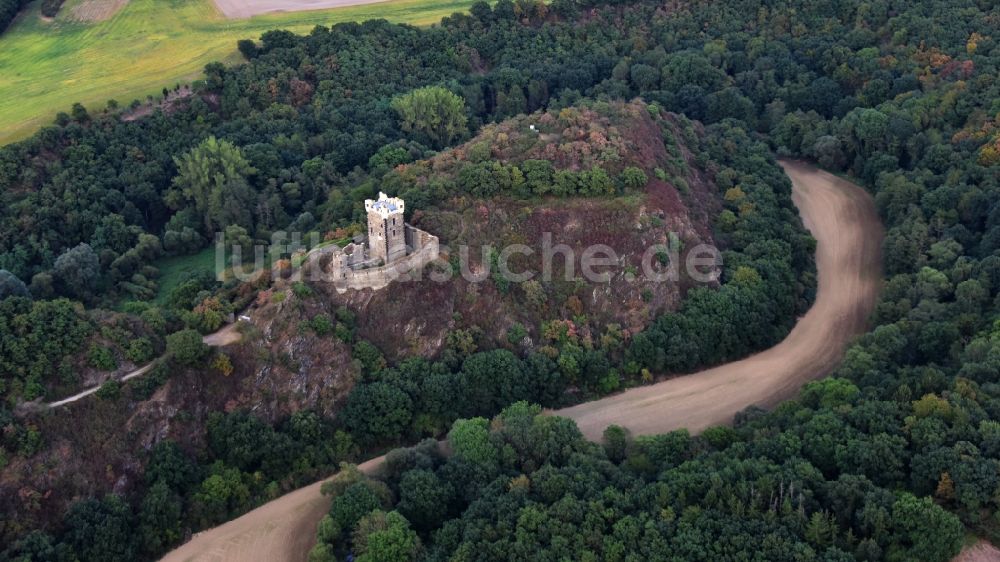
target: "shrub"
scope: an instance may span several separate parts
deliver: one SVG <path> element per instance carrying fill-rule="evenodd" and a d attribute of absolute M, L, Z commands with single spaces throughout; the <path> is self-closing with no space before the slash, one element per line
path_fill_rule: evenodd
<path fill-rule="evenodd" d="M 620 178 L 622 184 L 625 188 L 634 189 L 642 188 L 647 184 L 648 180 L 646 173 L 642 170 L 636 167 L 627 167 L 622 171 Z"/>
<path fill-rule="evenodd" d="M 102 384 L 95 394 L 96 397 L 102 400 L 115 400 L 119 398 L 121 390 L 121 383 L 115 380 L 110 380 Z"/>
<path fill-rule="evenodd" d="M 117 368 L 117 364 L 113 354 L 110 349 L 93 344 L 88 353 L 88 361 L 91 366 L 102 371 L 111 371 Z"/>
<path fill-rule="evenodd" d="M 370 374 L 375 374 L 386 368 L 387 362 L 379 349 L 368 341 L 359 341 L 354 346 L 352 352 L 352 356 L 359 361 L 360 361 L 365 371 Z"/>
<path fill-rule="evenodd" d="M 195 330 L 190 329 L 186 329 L 167 336 L 166 341 L 167 353 L 182 365 L 187 366 L 191 366 L 199 362 L 208 353 L 209 349 L 207 345 L 203 342 L 201 334 Z"/>
<path fill-rule="evenodd" d="M 300 298 L 300 299 L 309 297 L 313 295 L 314 293 L 311 287 L 302 282 L 297 282 L 292 285 L 292 290 L 296 297 Z"/>
<path fill-rule="evenodd" d="M 334 331 L 334 324 L 330 317 L 325 314 L 318 314 L 309 322 L 309 326 L 317 335 L 322 336 L 328 335 Z"/>
<path fill-rule="evenodd" d="M 598 391 L 603 394 L 608 394 L 619 389 L 621 385 L 621 380 L 619 374 L 614 370 L 610 370 L 607 374 L 600 379 L 598 383 Z"/>
<path fill-rule="evenodd" d="M 233 365 L 229 356 L 224 353 L 220 352 L 215 355 L 215 356 L 212 362 L 212 368 L 227 377 L 233 373 L 234 369 Z"/>
<path fill-rule="evenodd" d="M 338 322 L 335 328 L 335 336 L 341 341 L 345 343 L 351 343 L 354 338 L 354 330 L 346 325 Z"/>
<path fill-rule="evenodd" d="M 682 194 L 688 194 L 690 191 L 689 185 L 685 179 L 678 177 L 673 179 L 673 183 L 674 187 Z"/>
<path fill-rule="evenodd" d="M 254 58 L 258 55 L 258 48 L 255 42 L 249 39 L 242 39 L 237 42 L 238 51 L 244 56 L 245 59 L 250 60 Z"/>
<path fill-rule="evenodd" d="M 144 363 L 151 359 L 154 353 L 153 345 L 147 337 L 141 337 L 131 341 L 125 352 L 127 358 L 134 363 L 139 364 Z"/>
<path fill-rule="evenodd" d="M 520 323 L 515 323 L 507 329 L 507 340 L 512 345 L 518 345 L 529 335 L 524 325 Z"/>

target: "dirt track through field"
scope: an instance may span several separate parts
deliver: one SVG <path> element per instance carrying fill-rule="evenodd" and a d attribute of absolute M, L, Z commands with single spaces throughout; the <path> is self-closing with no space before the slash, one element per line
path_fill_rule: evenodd
<path fill-rule="evenodd" d="M 588 438 L 598 440 L 607 425 L 618 424 L 637 434 L 654 434 L 685 427 L 696 433 L 710 426 L 732 423 L 733 415 L 751 405 L 770 406 L 793 395 L 803 383 L 829 373 L 838 364 L 851 340 L 865 328 L 866 320 L 874 305 L 881 283 L 881 247 L 883 232 L 871 197 L 865 191 L 851 183 L 801 162 L 782 162 L 794 186 L 793 198 L 805 225 L 817 240 L 818 291 L 814 306 L 801 318 L 787 338 L 775 347 L 745 359 L 705 371 L 626 391 L 627 392 L 553 413 L 574 419 Z M 168 554 L 164 561 L 232 561 L 237 562 L 302 561 L 313 543 L 316 525 L 330 504 L 319 495 L 319 482 L 274 500 L 240 518 L 200 534 L 188 543 Z M 363 470 L 374 470 L 382 461 L 374 458 L 363 465 Z"/>
<path fill-rule="evenodd" d="M 71 19 L 82 22 L 98 22 L 108 20 L 124 7 L 128 2 L 128 0 L 84 0 L 70 7 Z"/>
<path fill-rule="evenodd" d="M 290 12 L 328 9 L 377 3 L 387 0 L 213 0 L 216 6 L 223 15 L 230 19 L 242 19 L 268 13 L 281 12 Z"/>

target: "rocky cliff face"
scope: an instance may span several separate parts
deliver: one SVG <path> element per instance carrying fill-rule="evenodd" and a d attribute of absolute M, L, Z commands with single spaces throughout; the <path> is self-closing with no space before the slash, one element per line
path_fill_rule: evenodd
<path fill-rule="evenodd" d="M 100 497 L 109 492 L 126 493 L 141 483 L 145 452 L 164 439 L 171 439 L 194 452 L 204 446 L 205 423 L 212 412 L 246 410 L 274 423 L 301 409 L 309 409 L 333 417 L 355 382 L 357 367 L 350 358 L 350 346 L 331 335 L 319 335 L 308 325 L 318 315 L 335 316 L 335 307 L 319 295 L 299 299 L 288 288 L 272 291 L 288 295 L 284 301 L 254 309 L 252 322 L 242 328 L 242 341 L 223 350 L 231 359 L 235 370 L 228 376 L 211 367 L 162 373 L 150 373 L 125 385 L 117 396 L 94 395 L 58 409 L 36 413 L 21 421 L 40 432 L 44 441 L 41 450 L 29 458 L 15 457 L 0 473 L 0 532 L 4 536 L 20 535 L 19 529 L 37 527 L 40 522 L 56 522 L 75 499 L 90 496 Z M 144 396 L 139 385 L 161 375 L 165 381 L 148 396 Z"/>
<path fill-rule="evenodd" d="M 331 335 L 321 335 L 308 324 L 317 317 L 335 318 L 337 305 L 319 295 L 298 298 L 292 291 L 278 289 L 288 296 L 282 302 L 255 309 L 252 314 L 252 323 L 245 331 L 244 340 L 233 348 L 234 367 L 246 377 L 234 402 L 228 409 L 248 408 L 268 419 L 278 419 L 302 409 L 311 409 L 328 416 L 334 415 L 341 401 L 352 389 L 358 370 L 350 355 L 350 345 Z"/>

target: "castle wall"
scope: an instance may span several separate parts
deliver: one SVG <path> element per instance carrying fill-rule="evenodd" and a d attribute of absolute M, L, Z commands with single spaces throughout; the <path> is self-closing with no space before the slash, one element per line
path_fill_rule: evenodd
<path fill-rule="evenodd" d="M 438 237 L 406 224 L 400 230 L 400 239 L 405 242 L 403 248 L 404 255 L 388 264 L 370 268 L 354 269 L 350 267 L 351 259 L 339 247 L 325 247 L 318 251 L 313 262 L 322 268 L 322 280 L 331 283 L 337 291 L 342 293 L 350 289 L 358 290 L 368 288 L 376 290 L 382 289 L 394 281 L 407 279 L 411 272 L 417 272 L 438 258 L 441 252 Z M 411 254 L 405 255 L 407 245 L 411 248 Z M 325 256 L 329 256 L 329 260 L 324 260 Z"/>
<path fill-rule="evenodd" d="M 403 217 L 402 213 L 397 213 L 389 216 L 385 221 L 384 229 L 386 240 L 386 258 L 384 263 L 390 263 L 400 259 L 406 256 L 406 249 L 405 232 L 407 227 L 403 221 Z"/>

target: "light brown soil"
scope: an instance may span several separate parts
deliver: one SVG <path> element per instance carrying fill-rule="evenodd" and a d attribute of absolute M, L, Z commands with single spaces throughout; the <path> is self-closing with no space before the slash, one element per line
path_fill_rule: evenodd
<path fill-rule="evenodd" d="M 798 162 L 782 162 L 794 185 L 793 200 L 799 209 L 806 226 L 817 240 L 816 261 L 818 273 L 818 289 L 815 304 L 798 322 L 786 339 L 774 347 L 743 360 L 650 386 L 639 387 L 611 397 L 558 411 L 558 415 L 574 419 L 588 439 L 597 440 L 608 425 L 617 424 L 627 428 L 635 435 L 660 433 L 684 427 L 696 433 L 708 427 L 731 423 L 734 414 L 752 405 L 770 406 L 790 397 L 806 382 L 829 373 L 839 362 L 848 344 L 864 327 L 879 292 L 882 230 L 872 199 L 865 191 L 845 180 Z"/>
<path fill-rule="evenodd" d="M 224 16 L 230 19 L 242 19 L 266 13 L 318 10 L 376 3 L 387 0 L 214 0 L 215 5 Z"/>
<path fill-rule="evenodd" d="M 803 383 L 829 373 L 841 359 L 848 344 L 864 328 L 880 288 L 882 228 L 870 195 L 855 185 L 801 162 L 782 162 L 795 187 L 793 197 L 805 224 L 818 241 L 816 257 L 819 281 L 816 303 L 781 344 L 747 359 L 559 411 L 553 413 L 574 419 L 588 438 L 599 439 L 607 424 L 617 424 L 628 428 L 635 434 L 661 433 L 685 426 L 695 433 L 709 426 L 730 423 L 736 413 L 751 405 L 770 406 L 792 395 Z M 314 540 L 316 524 L 328 508 L 328 501 L 319 494 L 320 482 L 277 499 L 233 521 L 200 534 L 188 543 L 168 554 L 165 561 L 303 561 Z M 381 457 L 364 464 L 365 470 L 372 470 L 381 463 Z"/>
<path fill-rule="evenodd" d="M 966 548 L 951 562 L 1000 562 L 1000 549 L 985 541 L 980 541 L 974 545 Z"/>
<path fill-rule="evenodd" d="M 71 7 L 71 19 L 83 22 L 95 22 L 104 21 L 112 17 L 128 3 L 128 0 L 84 0 Z"/>
<path fill-rule="evenodd" d="M 223 347 L 238 342 L 242 337 L 238 329 L 238 323 L 232 323 L 213 333 L 203 337 L 203 342 L 207 345 L 214 347 Z"/>
<path fill-rule="evenodd" d="M 189 542 L 169 553 L 163 558 L 163 562 L 192 562 L 255 561 L 268 562 L 306 560 L 307 554 L 315 543 L 316 528 L 320 519 L 330 508 L 329 499 L 320 493 L 321 481 L 291 492 L 252 511 L 237 519 L 195 535 Z M 369 475 L 381 466 L 385 457 L 377 457 L 358 466 L 361 471 Z"/>

